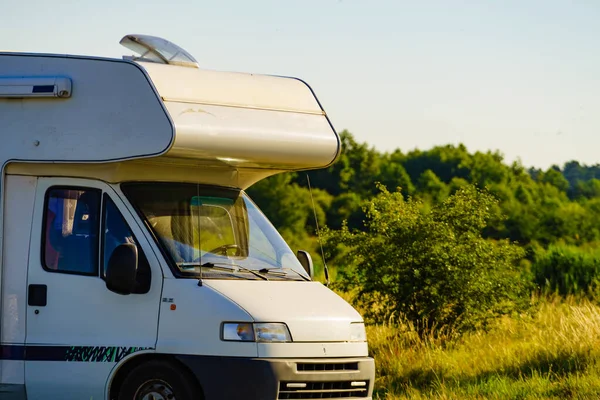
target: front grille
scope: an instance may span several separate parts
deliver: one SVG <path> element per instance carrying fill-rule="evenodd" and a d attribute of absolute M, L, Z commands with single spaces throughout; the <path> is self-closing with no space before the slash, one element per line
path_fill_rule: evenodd
<path fill-rule="evenodd" d="M 318 382 L 280 382 L 279 394 L 278 399 L 313 399 L 336 398 L 364 398 L 368 396 L 369 380 L 358 380 L 356 381 Z"/>
<path fill-rule="evenodd" d="M 358 371 L 358 362 L 351 362 L 347 363 L 297 363 L 297 371 Z"/>

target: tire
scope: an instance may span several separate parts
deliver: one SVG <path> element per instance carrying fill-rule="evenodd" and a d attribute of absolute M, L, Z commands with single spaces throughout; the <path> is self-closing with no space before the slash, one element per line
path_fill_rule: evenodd
<path fill-rule="evenodd" d="M 167 400 L 198 400 L 203 398 L 202 394 L 198 388 L 190 374 L 173 364 L 165 361 L 150 361 L 139 366 L 134 369 L 128 374 L 119 391 L 118 400 L 147 400 L 151 399 L 158 400 L 162 399 Z"/>

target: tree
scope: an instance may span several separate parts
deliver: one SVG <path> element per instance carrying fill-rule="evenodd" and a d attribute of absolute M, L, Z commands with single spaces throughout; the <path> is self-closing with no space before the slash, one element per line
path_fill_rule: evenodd
<path fill-rule="evenodd" d="M 418 196 L 424 199 L 426 199 L 433 203 L 438 203 L 444 200 L 447 196 L 449 191 L 447 187 L 438 177 L 434 172 L 428 169 L 422 173 L 418 180 L 418 190 L 419 188 Z"/>
<path fill-rule="evenodd" d="M 554 168 L 550 168 L 548 171 L 543 174 L 538 178 L 541 182 L 549 184 L 555 187 L 566 193 L 569 188 L 569 182 L 563 175 L 560 171 Z"/>
<path fill-rule="evenodd" d="M 465 146 L 461 144 L 457 147 L 450 145 L 435 147 L 427 151 L 414 150 L 407 155 L 405 159 L 404 166 L 413 182 L 418 180 L 425 171 L 430 170 L 439 177 L 442 182 L 447 183 L 454 177 L 468 179 L 470 172 L 469 164 L 471 156 L 469 155 Z"/>
<path fill-rule="evenodd" d="M 401 163 L 393 160 L 394 159 L 388 156 L 384 156 L 383 160 L 381 163 L 380 176 L 375 179 L 384 185 L 383 186 L 396 188 L 400 187 L 405 195 L 412 195 L 416 189 L 411 181 L 410 177 Z M 372 188 L 376 187 L 372 184 Z"/>
<path fill-rule="evenodd" d="M 258 182 L 246 191 L 280 232 L 287 242 L 293 247 L 304 246 L 309 235 L 315 235 L 315 222 L 311 194 L 308 190 L 291 181 L 296 177 L 291 173 L 281 173 Z M 331 201 L 331 196 L 323 190 L 313 189 L 314 204 L 319 224 L 326 225 L 326 213 Z"/>
<path fill-rule="evenodd" d="M 572 192 L 572 196 L 577 199 L 578 198 L 600 198 L 600 180 L 594 178 L 587 181 L 578 181 L 574 186 Z"/>
<path fill-rule="evenodd" d="M 400 191 L 390 192 L 380 185 L 380 192 L 366 207 L 366 230 L 362 232 L 350 231 L 346 225 L 340 231 L 327 231 L 327 245 L 346 249 L 342 259 L 348 268 L 340 272 L 341 280 L 337 286 L 343 290 L 358 289 L 358 303 L 367 310 L 366 315 L 371 321 L 381 322 L 393 315 L 402 315 L 417 326 L 422 334 L 430 332 L 436 333 L 447 329 L 458 334 L 474 329 L 485 327 L 491 319 L 501 314 L 526 308 L 526 286 L 521 279 L 517 267 L 525 252 L 520 247 L 505 241 L 493 241 L 482 238 L 481 233 L 492 216 L 491 211 L 496 201 L 490 195 L 471 186 L 462 188 L 429 211 L 423 209 L 423 203 L 411 198 L 405 201 Z"/>
<path fill-rule="evenodd" d="M 364 218 L 363 205 L 364 202 L 357 193 L 349 192 L 347 193 L 343 193 L 333 199 L 327 215 L 327 226 L 332 229 L 340 229 L 345 221 L 348 226 L 352 229 L 362 229 L 362 222 Z"/>
<path fill-rule="evenodd" d="M 380 174 L 381 154 L 374 149 L 369 147 L 364 143 L 360 144 L 356 142 L 351 133 L 347 131 L 343 131 L 340 135 L 342 149 L 342 153 L 339 158 L 334 164 L 327 168 L 308 172 L 311 184 L 315 188 L 320 188 L 335 196 L 345 192 L 354 192 L 362 196 L 373 194 L 373 180 L 377 178 Z M 298 176 L 297 183 L 303 186 L 306 184 L 306 178 Z"/>

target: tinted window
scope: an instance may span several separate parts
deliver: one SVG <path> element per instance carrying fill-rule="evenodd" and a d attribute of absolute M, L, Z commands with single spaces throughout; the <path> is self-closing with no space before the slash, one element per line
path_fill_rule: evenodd
<path fill-rule="evenodd" d="M 135 244 L 138 249 L 138 261 L 137 286 L 134 293 L 147 293 L 150 287 L 151 274 L 149 264 L 141 248 L 137 243 L 133 234 L 124 218 L 114 203 L 106 193 L 104 196 L 104 206 L 103 251 L 101 277 L 105 278 L 108 265 L 111 256 L 115 248 L 122 244 L 127 243 Z"/>
<path fill-rule="evenodd" d="M 44 220 L 44 244 L 42 252 L 43 265 L 46 270 L 89 275 L 97 275 L 98 269 L 98 243 L 100 200 L 100 191 L 93 189 L 69 188 L 51 188 L 47 193 Z"/>

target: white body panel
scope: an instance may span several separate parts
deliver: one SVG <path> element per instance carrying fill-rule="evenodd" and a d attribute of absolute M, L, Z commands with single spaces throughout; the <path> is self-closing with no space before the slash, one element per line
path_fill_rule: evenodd
<path fill-rule="evenodd" d="M 70 78 L 73 83 L 72 97 L 66 98 L 52 98 L 0 99 L 0 137 L 4 144 L 0 149 L 0 166 L 8 160 L 57 161 L 76 161 L 93 162 L 128 159 L 160 155 L 169 149 L 174 139 L 173 127 L 161 101 L 142 69 L 135 64 L 120 61 L 70 57 L 13 55 L 0 53 L 0 77 L 61 75 Z"/>
<path fill-rule="evenodd" d="M 165 279 L 163 297 L 172 298 L 177 309 L 171 312 L 169 303 L 162 303 L 157 349 L 158 353 L 243 357 L 303 358 L 310 357 L 362 357 L 368 354 L 366 342 L 350 343 L 350 322 L 362 322 L 361 316 L 349 305 L 334 293 L 318 282 L 288 281 L 254 281 L 205 279 L 199 288 L 195 279 Z M 254 322 L 286 322 L 291 332 L 293 343 L 263 343 L 225 342 L 220 339 L 220 328 L 223 321 Z M 186 331 L 194 334 L 182 333 L 181 325 L 186 327 Z"/>
<path fill-rule="evenodd" d="M 29 257 L 28 284 L 47 284 L 47 306 L 27 306 L 27 328 L 26 343 L 28 347 L 38 346 L 38 353 L 46 354 L 49 347 L 53 348 L 53 354 L 42 360 L 27 360 L 25 370 L 28 399 L 59 398 L 66 399 L 103 398 L 108 376 L 120 357 L 114 354 L 133 348 L 155 349 L 162 285 L 162 273 L 154 254 L 141 231 L 110 186 L 98 181 L 61 178 L 39 178 L 31 227 L 31 241 Z M 100 189 L 111 197 L 127 222 L 149 262 L 153 278 L 150 291 L 144 294 L 119 295 L 106 289 L 105 281 L 97 276 L 88 276 L 51 272 L 42 268 L 41 260 L 44 202 L 46 190 L 52 186 L 84 187 Z M 105 347 L 117 347 L 110 354 L 105 351 Z M 64 348 L 72 348 L 65 353 Z"/>
<path fill-rule="evenodd" d="M 350 323 L 363 321 L 360 314 L 336 294 L 318 282 L 290 281 L 243 281 L 207 280 L 205 284 L 217 290 L 245 309 L 253 318 L 257 322 L 283 322 L 287 324 L 294 342 L 345 342 L 350 340 Z"/>
<path fill-rule="evenodd" d="M 144 62 L 140 64 L 149 74 L 167 108 L 175 126 L 176 139 L 167 156 L 174 157 L 184 157 L 221 162 L 242 168 L 258 167 L 279 170 L 290 170 L 327 167 L 336 159 L 341 149 L 338 137 L 312 91 L 305 83 L 297 79 L 253 74 L 213 71 Z"/>
<path fill-rule="evenodd" d="M 2 265 L 3 272 L 2 286 L 0 292 L 2 296 L 2 307 L 0 333 L 0 346 L 21 346 L 25 343 L 26 325 L 25 319 L 27 304 L 27 270 L 26 266 L 28 261 L 30 232 L 37 179 L 29 177 L 22 177 L 8 176 L 6 180 L 6 198 L 4 218 L 4 226 L 10 229 L 10 234 L 5 237 Z M 0 382 L 8 384 L 24 384 L 24 360 L 0 360 Z"/>
<path fill-rule="evenodd" d="M 298 113 L 310 113 L 322 115 L 323 111 L 311 90 L 306 84 L 298 79 L 247 73 L 216 71 L 147 62 L 138 62 L 152 78 L 155 86 L 163 99 L 168 102 L 181 102 L 201 104 L 209 104 L 269 110 L 282 110 Z"/>
<path fill-rule="evenodd" d="M 1 340 L 2 344 L 22 344 L 25 340 L 25 313 L 27 306 L 27 270 L 26 266 L 28 262 L 30 234 L 37 179 L 29 177 L 9 176 L 6 179 L 6 197 L 4 221 L 5 226 L 10 229 L 10 234 L 5 237 L 2 265 L 5 272 L 2 283 L 2 319 Z"/>
<path fill-rule="evenodd" d="M 244 310 L 209 286 L 198 287 L 196 279 L 164 279 L 163 298 L 173 299 L 173 303 L 165 303 L 161 304 L 161 317 L 158 337 L 157 352 L 175 354 L 190 354 L 216 356 L 226 356 L 257 357 L 256 343 L 238 343 L 224 342 L 220 340 L 220 327 L 222 321 L 231 320 L 252 321 L 251 317 Z M 170 311 L 170 304 L 176 304 L 176 311 Z"/>
<path fill-rule="evenodd" d="M 274 174 L 274 170 L 262 169 L 236 169 L 228 165 L 219 166 L 203 164 L 190 159 L 185 159 L 190 163 L 181 163 L 182 159 L 174 159 L 162 157 L 146 160 L 138 160 L 108 163 L 104 164 L 89 164 L 75 163 L 66 165 L 55 163 L 51 164 L 12 162 L 7 165 L 6 173 L 33 176 L 57 176 L 96 179 L 112 183 L 135 180 L 140 181 L 165 182 L 170 181 L 207 184 L 243 188 L 247 188 L 258 180 Z"/>
<path fill-rule="evenodd" d="M 291 170 L 295 169 L 310 168 L 316 165 L 326 166 L 336 158 L 338 150 L 338 138 L 331 134 L 331 128 L 327 119 L 322 115 L 208 105 L 200 105 L 184 103 L 166 102 L 167 107 L 176 124 L 176 141 L 168 156 L 201 159 L 214 159 L 228 164 L 246 168 L 253 167 Z"/>
<path fill-rule="evenodd" d="M 26 361 L 26 378 L 27 400 L 40 400 L 52 398 L 61 399 L 84 399 L 105 398 L 105 385 L 106 379 L 110 374 L 113 367 L 112 363 L 97 362 L 89 363 L 42 361 Z"/>

